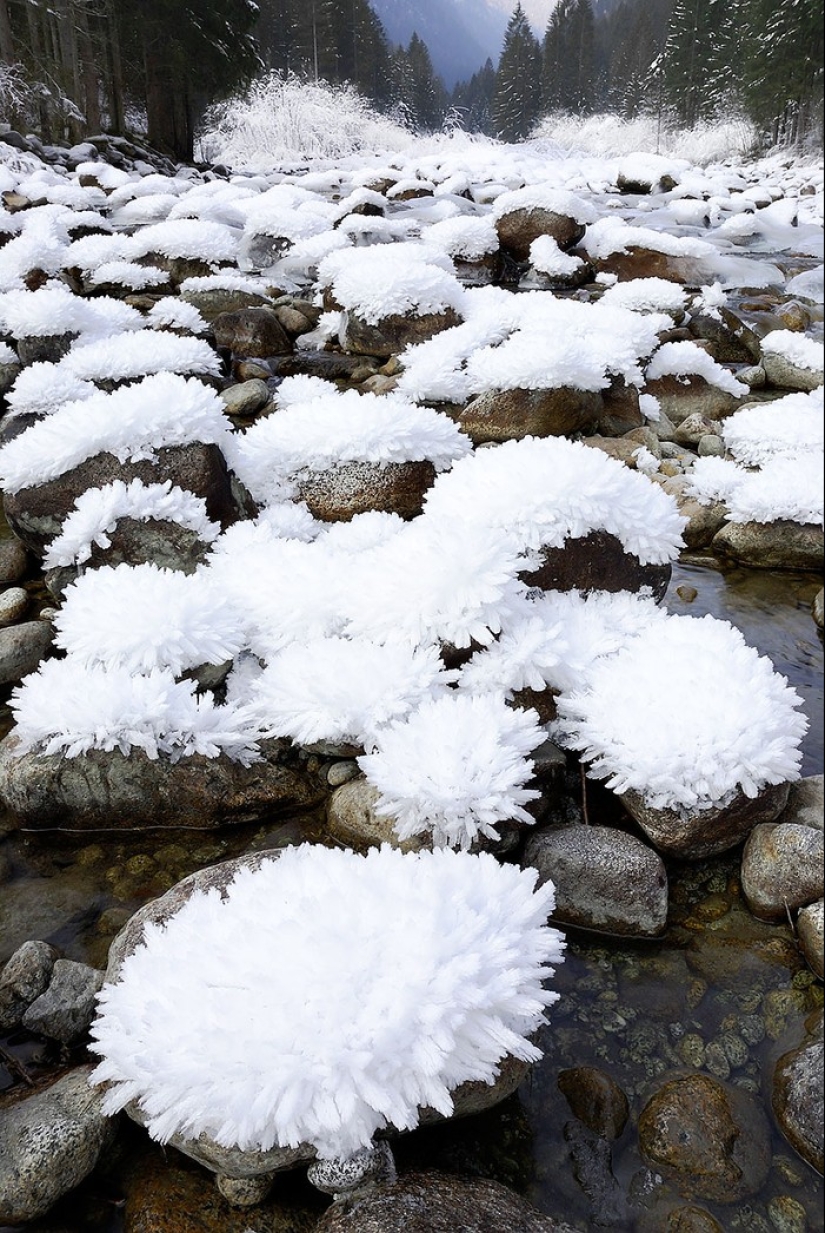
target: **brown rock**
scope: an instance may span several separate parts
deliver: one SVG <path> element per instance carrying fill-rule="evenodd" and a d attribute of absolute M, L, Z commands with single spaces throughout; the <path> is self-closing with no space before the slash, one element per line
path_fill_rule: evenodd
<path fill-rule="evenodd" d="M 521 440 L 527 436 L 543 437 L 560 436 L 594 429 L 602 410 L 601 394 L 564 387 L 554 389 L 529 390 L 519 389 L 485 392 L 467 404 L 457 418 L 458 426 L 476 443 Z"/>
<path fill-rule="evenodd" d="M 635 555 L 626 552 L 618 538 L 605 531 L 597 530 L 584 537 L 568 539 L 562 548 L 545 548 L 541 549 L 542 563 L 536 570 L 522 572 L 520 576 L 529 586 L 537 586 L 547 590 L 567 591 L 577 589 L 587 592 L 598 590 L 613 592 L 628 590 L 636 592 L 645 586 L 650 586 L 657 602 L 664 597 L 672 572 L 670 565 L 643 565 Z"/>
<path fill-rule="evenodd" d="M 408 520 L 421 513 L 424 495 L 435 480 L 435 467 L 428 461 L 410 462 L 347 462 L 322 471 L 303 472 L 296 480 L 298 499 L 305 501 L 312 515 L 321 521 L 348 521 L 357 514 L 372 510 L 391 511 Z"/>
<path fill-rule="evenodd" d="M 668 375 L 647 381 L 643 392 L 655 396 L 659 401 L 661 409 L 673 425 L 677 426 L 691 414 L 696 413 L 710 420 L 717 420 L 731 414 L 740 404 L 740 399 L 714 385 L 709 384 L 704 378 L 694 375 L 684 378 Z"/>
<path fill-rule="evenodd" d="M 547 234 L 555 239 L 561 249 L 569 249 L 585 235 L 585 226 L 569 216 L 538 207 L 513 209 L 497 219 L 495 225 L 501 247 L 506 250 L 518 261 L 529 261 L 531 243 L 539 237 Z"/>
<path fill-rule="evenodd" d="M 628 244 L 626 252 L 617 252 L 592 261 L 598 272 L 614 273 L 621 282 L 633 279 L 655 277 L 678 283 L 696 283 L 697 275 L 696 262 L 693 258 L 669 256 L 660 252 Z"/>
<path fill-rule="evenodd" d="M 380 847 L 384 842 L 405 851 L 416 851 L 423 846 L 421 840 L 400 841 L 390 818 L 378 815 L 375 809 L 379 794 L 377 789 L 361 777 L 345 783 L 336 789 L 328 799 L 326 817 L 329 833 L 345 845 L 357 848 Z"/>
<path fill-rule="evenodd" d="M 821 1013 L 814 1033 L 799 1047 L 781 1056 L 775 1069 L 771 1101 L 774 1114 L 781 1131 L 796 1152 L 819 1173 L 823 1173 L 825 1146 L 824 1142 L 823 1059 L 824 1061 Z"/>
<path fill-rule="evenodd" d="M 419 314 L 390 314 L 374 324 L 367 323 L 357 314 L 351 311 L 343 311 L 339 335 L 342 347 L 347 351 L 385 359 L 400 352 L 407 346 L 423 341 L 444 330 L 459 324 L 461 319 L 453 309 L 448 307 L 444 311 Z"/>
<path fill-rule="evenodd" d="M 639 404 L 639 392 L 636 386 L 627 385 L 622 377 L 614 377 L 609 387 L 602 391 L 603 404 L 597 426 L 599 432 L 609 437 L 618 437 L 635 429 L 643 428 L 646 421 Z"/>
<path fill-rule="evenodd" d="M 756 798 L 747 798 L 741 790 L 728 805 L 682 813 L 669 809 L 656 809 L 646 804 L 640 794 L 633 789 L 621 794 L 620 798 L 630 814 L 636 820 L 657 850 L 664 854 L 690 860 L 697 860 L 726 851 L 740 843 L 758 823 L 774 821 L 787 804 L 789 785 L 784 783 L 764 787 Z"/>
<path fill-rule="evenodd" d="M 748 522 L 740 523 L 727 522 L 714 536 L 710 546 L 714 554 L 754 568 L 795 570 L 821 572 L 825 558 L 825 535 L 821 527 L 811 524 L 802 524 L 788 520 L 779 520 L 768 523 Z"/>
<path fill-rule="evenodd" d="M 741 870 L 742 889 L 750 910 L 760 919 L 780 921 L 786 918 L 787 913 L 822 898 L 825 891 L 825 847 L 823 832 L 790 822 L 758 824 L 752 831 L 744 848 Z"/>
<path fill-rule="evenodd" d="M 583 1066 L 564 1070 L 559 1073 L 557 1083 L 573 1114 L 591 1130 L 605 1139 L 614 1140 L 620 1138 L 626 1125 L 629 1113 L 629 1104 L 625 1094 L 613 1078 L 605 1072 L 594 1067 Z"/>
<path fill-rule="evenodd" d="M 291 353 L 292 342 L 273 308 L 265 306 L 244 308 L 231 312 L 221 313 L 213 318 L 212 328 L 217 346 L 228 348 L 235 356 L 263 358 L 271 355 Z"/>
<path fill-rule="evenodd" d="M 705 340 L 711 344 L 711 354 L 716 361 L 722 363 L 742 363 L 750 365 L 758 363 L 761 353 L 758 337 L 742 318 L 726 306 L 722 306 L 713 313 L 697 313 L 690 320 L 688 328 L 693 337 Z"/>

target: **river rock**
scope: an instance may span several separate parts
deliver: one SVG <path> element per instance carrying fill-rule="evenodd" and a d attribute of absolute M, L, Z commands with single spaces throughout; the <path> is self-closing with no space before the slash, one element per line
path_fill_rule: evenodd
<path fill-rule="evenodd" d="M 37 362 L 57 363 L 69 352 L 73 343 L 79 336 L 77 332 L 65 332 L 51 335 L 22 337 L 15 340 L 20 363 L 25 366 Z"/>
<path fill-rule="evenodd" d="M 342 312 L 339 330 L 339 341 L 344 350 L 362 355 L 379 357 L 385 359 L 402 351 L 405 347 L 427 340 L 437 333 L 460 324 L 461 318 L 452 308 L 448 307 L 442 311 L 419 314 L 389 314 L 375 323 L 369 323 L 349 309 Z"/>
<path fill-rule="evenodd" d="M 710 353 L 718 363 L 743 363 L 747 365 L 757 365 L 762 355 L 758 337 L 746 322 L 727 306 L 720 306 L 712 312 L 699 312 L 694 314 L 687 326 L 693 337 L 703 339 L 711 344 Z M 741 374 L 736 375 L 741 380 Z"/>
<path fill-rule="evenodd" d="M 346 845 L 358 848 L 378 847 L 385 842 L 404 851 L 417 851 L 423 846 L 419 838 L 402 841 L 398 838 L 391 818 L 379 815 L 375 809 L 379 796 L 379 791 L 362 776 L 344 783 L 333 791 L 327 802 L 326 820 L 328 830 L 332 836 Z"/>
<path fill-rule="evenodd" d="M 666 924 L 668 901 L 668 882 L 664 865 L 659 856 L 637 838 L 610 827 L 578 825 L 548 827 L 532 834 L 525 849 L 523 864 L 538 869 L 541 884 L 550 880 L 555 886 L 556 900 L 553 918 L 557 923 L 628 936 L 654 937 L 662 933 Z"/>
<path fill-rule="evenodd" d="M 588 1227 L 626 1229 L 632 1225 L 633 1221 L 624 1192 L 612 1171 L 612 1156 L 610 1144 L 603 1138 L 590 1130 L 579 1121 L 568 1121 L 563 1128 L 564 1137 L 569 1146 L 574 1176 L 590 1203 Z"/>
<path fill-rule="evenodd" d="M 519 207 L 502 214 L 494 223 L 500 244 L 516 261 L 525 262 L 530 259 L 530 248 L 534 240 L 545 235 L 551 236 L 563 250 L 569 249 L 585 235 L 585 226 L 570 216 L 540 207 L 529 207 Z"/>
<path fill-rule="evenodd" d="M 784 920 L 787 913 L 822 898 L 825 893 L 825 840 L 821 831 L 789 822 L 762 823 L 753 829 L 745 845 L 741 867 L 742 890 L 751 912 L 761 920 Z"/>
<path fill-rule="evenodd" d="M 0 398 L 8 393 L 14 384 L 21 371 L 22 365 L 15 360 L 8 362 L 0 362 Z"/>
<path fill-rule="evenodd" d="M 823 384 L 823 367 L 816 370 L 799 366 L 780 353 L 764 349 L 761 361 L 765 371 L 768 384 L 783 389 L 797 391 L 810 391 Z"/>
<path fill-rule="evenodd" d="M 29 1031 L 43 1035 L 67 1045 L 78 1039 L 87 1032 L 95 1013 L 97 994 L 103 984 L 103 973 L 86 964 L 64 959 L 57 959 L 47 988 L 29 1005 L 22 1018 L 22 1024 Z"/>
<path fill-rule="evenodd" d="M 229 417 L 248 418 L 254 416 L 266 406 L 271 400 L 270 390 L 263 379 L 253 379 L 240 382 L 222 391 L 220 396 L 225 405 L 226 413 Z"/>
<path fill-rule="evenodd" d="M 14 537 L 0 539 L 0 585 L 9 585 L 19 583 L 25 575 L 28 567 L 28 558 L 25 546 L 20 540 Z"/>
<path fill-rule="evenodd" d="M 675 427 L 694 414 L 709 420 L 721 419 L 736 409 L 739 404 L 737 397 L 709 383 L 703 378 L 697 375 L 682 377 L 667 375 L 659 378 L 648 380 L 643 392 L 654 396 L 658 399 L 661 408 Z"/>
<path fill-rule="evenodd" d="M 679 512 L 689 520 L 682 533 L 686 546 L 690 551 L 708 547 L 712 542 L 714 537 L 726 522 L 727 514 L 726 506 L 720 502 L 712 502 L 708 504 L 702 504 L 692 498 L 684 497 L 678 501 Z"/>
<path fill-rule="evenodd" d="M 816 903 L 811 904 L 800 911 L 796 924 L 799 941 L 802 951 L 811 969 L 820 980 L 825 979 L 825 900 L 821 899 Z"/>
<path fill-rule="evenodd" d="M 210 518 L 225 527 L 238 518 L 240 511 L 233 494 L 231 480 L 223 454 L 216 445 L 197 443 L 159 448 L 154 459 L 122 464 L 114 455 L 107 453 L 96 454 L 69 471 L 45 483 L 4 494 L 4 507 L 7 520 L 19 539 L 40 556 L 47 543 L 59 533 L 63 522 L 72 509 L 77 498 L 89 489 L 102 487 L 118 478 L 128 484 L 135 477 L 147 484 L 162 483 L 168 479 L 174 485 L 203 498 Z"/>
<path fill-rule="evenodd" d="M 821 630 L 825 627 L 825 588 L 820 588 L 811 604 L 811 610 L 813 619 L 818 628 Z"/>
<path fill-rule="evenodd" d="M 467 404 L 457 417 L 458 426 L 476 443 L 520 440 L 527 436 L 540 437 L 563 436 L 582 431 L 590 431 L 596 426 L 603 408 L 601 394 L 567 387 L 553 389 L 512 389 L 482 393 Z"/>
<path fill-rule="evenodd" d="M 159 827 L 212 827 L 270 817 L 281 811 L 313 807 L 323 792 L 300 768 L 283 763 L 277 747 L 267 748 L 264 759 L 247 768 L 223 755 L 213 759 L 197 754 L 172 763 L 165 759 L 150 760 L 142 750 L 133 749 L 128 756 L 116 751 L 91 751 L 75 758 L 19 752 L 19 740 L 13 731 L 0 744 L 0 799 L 21 826 L 38 830 L 57 826 L 72 830 Z"/>
<path fill-rule="evenodd" d="M 602 407 L 597 426 L 599 432 L 609 437 L 619 437 L 638 429 L 645 429 L 646 421 L 640 408 L 638 388 L 627 384 L 622 377 L 614 376 L 609 386 L 601 391 Z"/>
<path fill-rule="evenodd" d="M 374 510 L 389 512 L 409 520 L 421 513 L 425 493 L 433 484 L 436 473 L 433 464 L 426 460 L 401 462 L 350 461 L 322 470 L 304 470 L 294 477 L 297 499 L 305 502 L 310 512 L 315 518 L 325 522 L 348 521 L 358 514 Z"/>
<path fill-rule="evenodd" d="M 181 290 L 180 299 L 196 308 L 202 317 L 209 323 L 222 314 L 236 312 L 251 308 L 271 307 L 271 302 L 265 295 L 247 291 L 215 287 L 204 290 Z"/>
<path fill-rule="evenodd" d="M 822 528 L 813 524 L 803 524 L 787 520 L 778 520 L 771 522 L 726 522 L 712 539 L 711 549 L 715 555 L 755 568 L 796 570 L 821 572 L 825 558 L 825 535 Z"/>
<path fill-rule="evenodd" d="M 0 1111 L 0 1223 L 22 1224 L 42 1215 L 62 1196 L 79 1184 L 91 1171 L 115 1135 L 116 1122 L 101 1113 L 102 1092 L 89 1087 L 88 1079 L 93 1066 L 87 1065 L 71 1071 L 45 1090 Z"/>
<path fill-rule="evenodd" d="M 229 349 L 235 356 L 252 357 L 264 357 L 292 352 L 292 342 L 271 306 L 245 308 L 220 314 L 212 319 L 212 329 L 217 346 Z"/>
<path fill-rule="evenodd" d="M 23 587 L 11 587 L 0 593 L 0 627 L 10 625 L 21 620 L 27 609 L 29 602 L 28 594 Z"/>
<path fill-rule="evenodd" d="M 20 681 L 22 677 L 34 671 L 50 649 L 53 638 L 53 629 L 47 621 L 35 620 L 0 629 L 0 686 L 9 685 Z"/>
<path fill-rule="evenodd" d="M 781 822 L 791 822 L 822 831 L 825 824 L 825 776 L 817 775 L 804 777 L 791 783 L 787 803 L 781 817 Z"/>
<path fill-rule="evenodd" d="M 316 1233 L 459 1233 L 533 1233 L 575 1233 L 571 1226 L 562 1224 L 539 1212 L 518 1195 L 496 1182 L 481 1178 L 464 1178 L 431 1172 L 405 1175 L 393 1183 L 376 1187 L 333 1204 L 316 1224 Z"/>
<path fill-rule="evenodd" d="M 642 1155 L 675 1186 L 686 1199 L 703 1198 L 725 1203 L 741 1200 L 759 1192 L 767 1177 L 771 1161 L 770 1132 L 767 1120 L 758 1102 L 743 1090 L 703 1074 L 696 1073 L 667 1080 L 647 1102 L 639 1117 L 639 1144 Z"/>
<path fill-rule="evenodd" d="M 590 257 L 598 273 L 614 274 L 620 282 L 645 278 L 660 278 L 674 283 L 700 285 L 702 277 L 698 272 L 696 259 L 688 257 L 671 256 L 661 252 L 629 243 L 624 251 L 617 251 L 598 258 Z"/>
<path fill-rule="evenodd" d="M 629 1112 L 629 1103 L 626 1095 L 613 1078 L 605 1072 L 592 1066 L 584 1066 L 562 1070 L 558 1076 L 557 1083 L 575 1117 L 596 1134 L 610 1142 L 620 1138 L 627 1123 Z"/>
<path fill-rule="evenodd" d="M 823 1174 L 823 1162 L 825 1114 L 825 1101 L 823 1097 L 823 1051 L 822 1012 L 813 1033 L 798 1047 L 781 1056 L 775 1068 L 771 1098 L 773 1111 L 782 1133 L 799 1155 L 819 1173 Z"/>
<path fill-rule="evenodd" d="M 19 1027 L 24 1013 L 32 1002 L 42 994 L 48 985 L 58 952 L 46 942 L 31 940 L 24 943 L 11 955 L 0 974 L 0 1032 L 10 1032 Z"/>
<path fill-rule="evenodd" d="M 765 786 L 755 798 L 750 798 L 740 791 L 727 805 L 682 813 L 666 808 L 657 809 L 647 805 L 642 796 L 632 789 L 620 795 L 620 799 L 648 837 L 655 848 L 663 854 L 690 860 L 697 860 L 726 851 L 738 845 L 758 823 L 774 821 L 784 808 L 788 800 L 789 784 Z"/>
<path fill-rule="evenodd" d="M 636 592 L 648 586 L 657 602 L 664 598 L 672 571 L 670 564 L 642 564 L 637 556 L 626 551 L 618 538 L 603 530 L 595 530 L 584 536 L 568 539 L 561 548 L 544 547 L 538 553 L 541 563 L 534 569 L 521 572 L 520 577 L 527 585 L 549 590 L 567 591 L 577 589 L 586 592 L 605 590 L 610 592 L 629 591 Z"/>
<path fill-rule="evenodd" d="M 718 435 L 717 431 L 718 423 L 697 412 L 694 412 L 684 418 L 675 428 L 674 437 L 676 443 L 693 447 L 697 447 L 702 438 L 708 435 Z"/>

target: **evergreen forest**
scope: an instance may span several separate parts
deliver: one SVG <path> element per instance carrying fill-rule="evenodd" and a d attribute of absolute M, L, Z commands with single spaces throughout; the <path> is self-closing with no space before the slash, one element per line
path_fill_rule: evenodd
<path fill-rule="evenodd" d="M 559 0 L 542 35 L 536 35 L 519 3 L 510 17 L 497 65 L 490 59 L 449 92 L 434 70 L 428 46 L 414 33 L 406 46 L 392 44 L 368 0 L 151 0 L 0 0 L 0 120 L 14 128 L 37 133 L 44 141 L 78 142 L 101 131 L 119 134 L 144 131 L 151 145 L 178 160 L 192 160 L 197 126 L 209 104 L 226 97 L 268 71 L 336 85 L 348 83 L 380 111 L 421 133 L 455 126 L 514 142 L 528 136 L 542 118 L 555 113 L 579 115 L 610 112 L 629 118 L 652 113 L 689 127 L 728 115 L 743 115 L 757 125 L 765 147 L 821 138 L 823 87 L 823 0 Z"/>

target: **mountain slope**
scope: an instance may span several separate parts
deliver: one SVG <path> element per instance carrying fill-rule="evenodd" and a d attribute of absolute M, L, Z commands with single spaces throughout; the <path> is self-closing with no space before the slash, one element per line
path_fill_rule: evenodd
<path fill-rule="evenodd" d="M 372 7 L 380 18 L 391 41 L 406 45 L 414 32 L 427 44 L 435 70 L 450 89 L 457 80 L 467 79 L 483 65 L 489 56 L 496 64 L 500 52 L 508 16 L 485 0 L 371 0 Z"/>

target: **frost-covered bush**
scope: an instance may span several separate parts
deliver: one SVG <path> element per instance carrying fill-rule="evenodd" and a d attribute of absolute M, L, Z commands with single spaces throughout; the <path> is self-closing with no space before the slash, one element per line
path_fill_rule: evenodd
<path fill-rule="evenodd" d="M 172 484 L 170 479 L 158 484 L 145 484 L 138 477 L 127 483 L 119 479 L 99 488 L 89 488 L 77 498 L 73 508 L 62 524 L 60 533 L 49 544 L 43 559 L 44 569 L 73 565 L 83 565 L 91 556 L 94 545 L 104 549 L 111 546 L 110 536 L 120 519 L 127 518 L 142 521 L 169 521 L 192 531 L 206 543 L 211 543 L 220 533 L 220 526 L 209 519 L 206 504 L 203 499 Z"/>
<path fill-rule="evenodd" d="M 542 986 L 563 958 L 563 939 L 545 923 L 554 903 L 551 883 L 535 889 L 536 871 L 501 865 L 490 857 L 448 852 L 404 854 L 385 847 L 365 855 L 303 844 L 236 876 L 224 893 L 196 891 L 165 925 L 146 925 L 142 942 L 123 962 L 118 982 L 104 986 L 92 1032 L 100 1060 L 91 1081 L 107 1085 L 103 1109 L 111 1114 L 136 1100 L 153 1138 L 209 1136 L 225 1146 L 264 1150 L 310 1143 L 322 1158 L 351 1155 L 388 1124 L 404 1130 L 416 1127 L 423 1105 L 450 1116 L 453 1090 L 467 1080 L 493 1081 L 506 1054 L 533 1062 L 540 1054 L 530 1038 L 558 996 Z"/>
<path fill-rule="evenodd" d="M 377 735 L 375 751 L 357 759 L 369 782 L 378 790 L 377 813 L 391 818 L 400 840 L 430 834 L 435 846 L 455 846 L 465 850 L 479 837 L 498 839 L 496 824 L 513 819 L 530 824 L 535 821 L 524 806 L 540 794 L 526 785 L 533 775 L 533 764 L 528 755 L 547 738 L 535 712 L 508 707 L 501 695 L 483 694 L 474 696 L 455 693 L 423 702 L 411 716 L 393 723 Z"/>
<path fill-rule="evenodd" d="M 799 745 L 809 723 L 797 710 L 802 700 L 766 658 L 760 656 L 729 623 L 709 618 L 669 617 L 650 626 L 643 637 L 591 665 L 585 687 L 558 697 L 559 735 L 589 763 L 592 777 L 607 779 L 607 786 L 620 793 L 633 789 L 651 806 L 686 813 L 727 805 L 739 791 L 754 798 L 764 786 L 798 778 L 801 759 Z M 667 673 L 668 689 L 662 689 L 662 671 Z"/>

